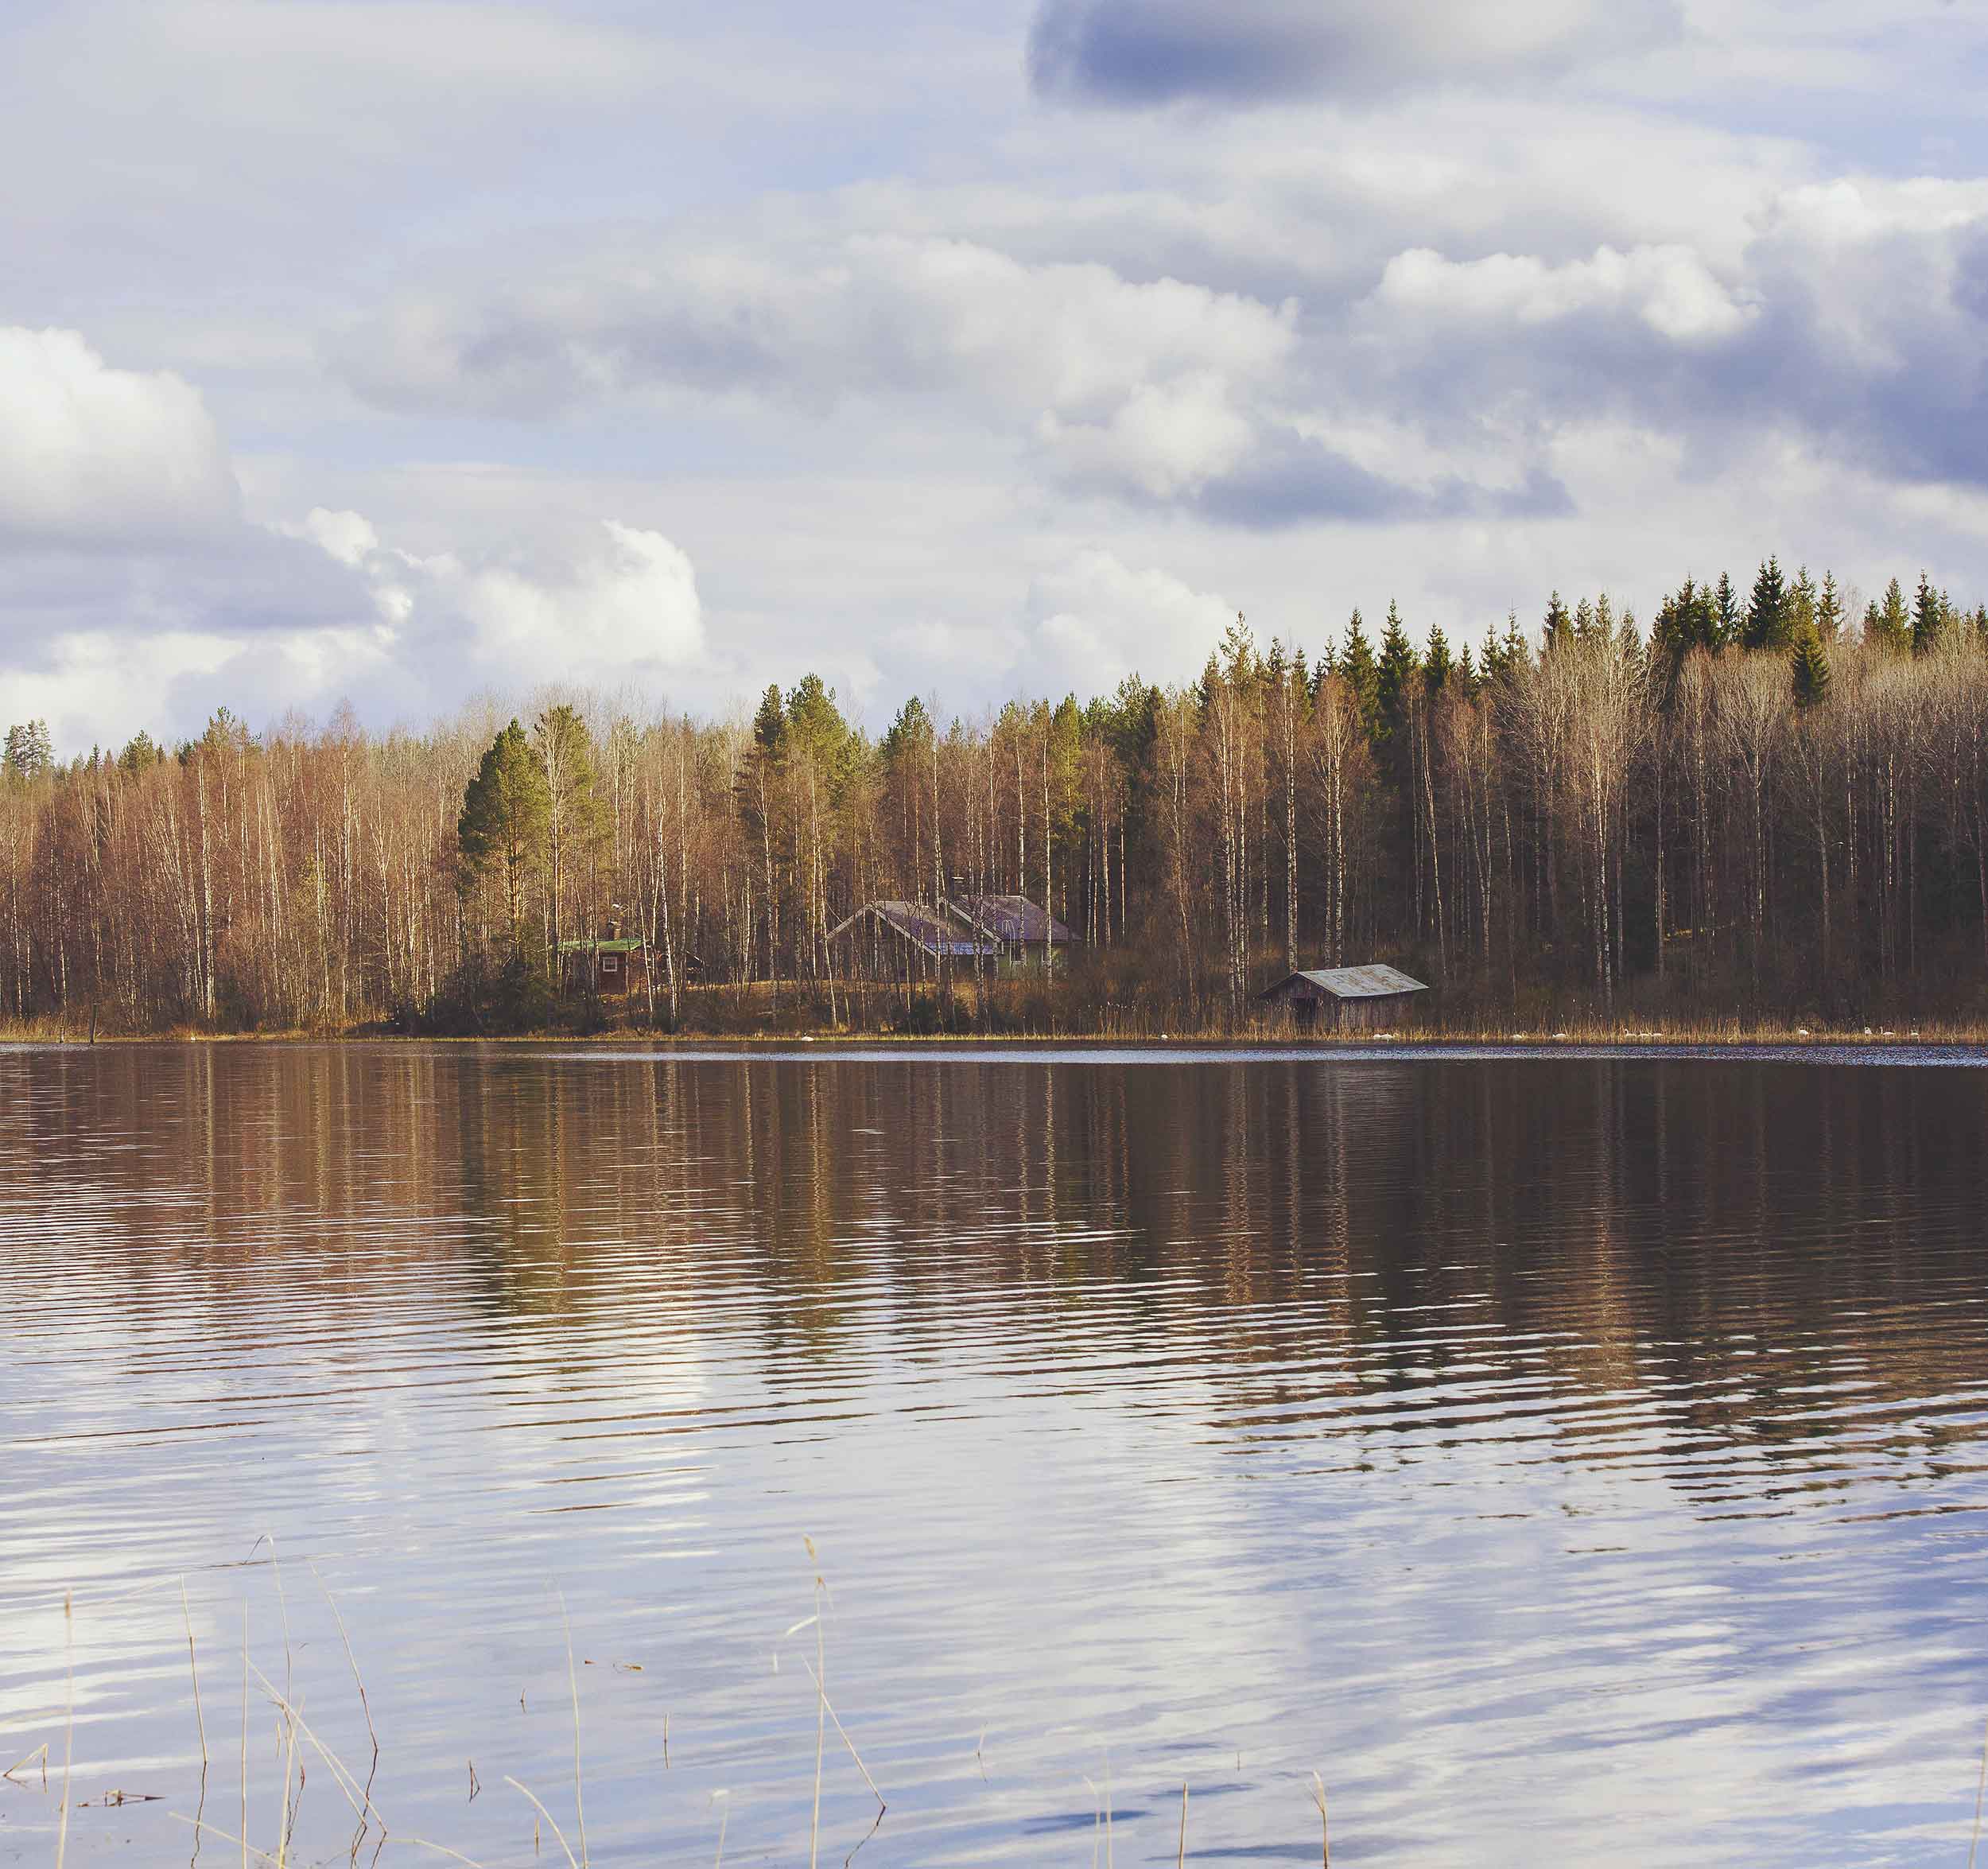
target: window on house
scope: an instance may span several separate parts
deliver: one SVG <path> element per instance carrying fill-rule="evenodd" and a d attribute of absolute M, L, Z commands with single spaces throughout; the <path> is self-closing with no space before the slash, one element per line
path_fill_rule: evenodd
<path fill-rule="evenodd" d="M 615 954 L 607 954 L 601 956 L 601 970 L 604 975 L 614 975 L 620 973 L 620 956 Z"/>

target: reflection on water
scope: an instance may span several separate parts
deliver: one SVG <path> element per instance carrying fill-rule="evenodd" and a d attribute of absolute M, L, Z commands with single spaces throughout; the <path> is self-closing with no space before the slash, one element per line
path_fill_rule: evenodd
<path fill-rule="evenodd" d="M 64 1738 L 64 1589 L 75 1588 L 72 1859 L 237 1862 L 238 1846 L 173 1821 L 203 1798 L 181 1573 L 201 1677 L 207 1822 L 239 1827 L 244 1653 L 361 1775 L 370 1748 L 326 1588 L 342 1610 L 382 1744 L 374 1798 L 390 1823 L 492 1864 L 534 1860 L 529 1785 L 571 1832 L 573 1733 L 558 1600 L 570 1610 L 580 1684 L 588 1851 L 599 1863 L 708 1862 L 805 1860 L 814 1784 L 811 1536 L 831 1593 L 823 1631 L 829 1697 L 891 1807 L 862 1864 L 1087 1862 L 1109 1772 L 1115 1860 L 1175 1860 L 1183 1781 L 1197 1860 L 1315 1860 L 1314 1766 L 1331 1792 L 1335 1855 L 1347 1863 L 1916 1863 L 1966 1851 L 1988 1688 L 1986 1076 L 1978 1072 L 1751 1063 L 650 1059 L 508 1050 L 159 1047 L 1 1053 L 0 1762 Z M 282 1810 L 277 1722 L 253 1681 L 246 1738 L 250 1840 L 274 1852 Z M 871 1828 L 876 1803 L 829 1727 L 820 1856 L 839 1863 Z M 0 1783 L 0 1862 L 52 1860 L 57 1778 Z M 289 1861 L 345 1861 L 354 1824 L 328 1770 L 310 1772 Z"/>

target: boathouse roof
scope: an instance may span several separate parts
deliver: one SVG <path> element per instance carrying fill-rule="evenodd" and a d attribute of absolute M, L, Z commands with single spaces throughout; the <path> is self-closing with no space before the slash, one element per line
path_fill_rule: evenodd
<path fill-rule="evenodd" d="M 1325 995 L 1342 1001 L 1365 1000 L 1403 997 L 1429 990 L 1427 985 L 1389 966 L 1376 963 L 1357 966 L 1301 971 L 1283 977 L 1257 996 L 1264 1000 L 1302 990 L 1300 981 Z"/>

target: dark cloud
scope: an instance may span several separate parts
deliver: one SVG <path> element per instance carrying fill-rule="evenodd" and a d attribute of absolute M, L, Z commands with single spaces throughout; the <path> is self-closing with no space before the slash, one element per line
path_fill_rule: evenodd
<path fill-rule="evenodd" d="M 1384 7 L 1368 0 L 1042 0 L 1031 30 L 1027 59 L 1031 84 L 1043 96 L 1133 107 L 1192 99 L 1244 105 L 1310 96 L 1357 97 L 1380 88 L 1501 79 L 1663 42 L 1682 29 L 1677 0 L 1395 0 Z"/>

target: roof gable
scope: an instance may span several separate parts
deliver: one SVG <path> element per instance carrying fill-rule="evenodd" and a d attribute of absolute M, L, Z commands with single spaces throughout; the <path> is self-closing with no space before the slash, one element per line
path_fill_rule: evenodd
<path fill-rule="evenodd" d="M 1426 985 L 1391 966 L 1377 963 L 1352 967 L 1306 970 L 1285 977 L 1268 989 L 1264 997 L 1276 994 L 1301 980 L 1333 997 L 1342 1000 L 1372 999 L 1407 995 L 1430 990 Z"/>

